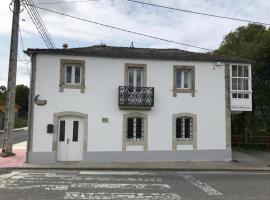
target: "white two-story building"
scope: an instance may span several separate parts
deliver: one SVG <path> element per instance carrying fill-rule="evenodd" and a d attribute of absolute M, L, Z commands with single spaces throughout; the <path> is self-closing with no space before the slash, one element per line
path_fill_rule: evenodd
<path fill-rule="evenodd" d="M 101 45 L 83 48 L 43 49 L 27 49 L 26 54 L 30 56 L 32 61 L 29 124 L 29 135 L 27 155 L 29 163 L 52 163 L 58 161 L 115 162 L 144 162 L 167 161 L 222 161 L 231 159 L 231 112 L 251 111 L 252 107 L 251 72 L 251 65 L 249 60 L 215 56 L 210 54 L 197 53 L 173 49 L 158 49 L 115 47 Z"/>

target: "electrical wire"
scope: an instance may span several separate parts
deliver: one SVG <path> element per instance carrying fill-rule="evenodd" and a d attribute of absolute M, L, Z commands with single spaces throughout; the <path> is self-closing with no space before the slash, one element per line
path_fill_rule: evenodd
<path fill-rule="evenodd" d="M 211 49 L 202 47 L 194 45 L 184 43 L 172 40 L 166 39 L 151 35 L 146 34 L 133 31 L 118 27 L 115 26 L 109 25 L 91 20 L 67 14 L 41 7 L 34 5 L 29 4 L 28 6 L 35 7 L 41 10 L 42 10 L 60 15 L 75 19 L 86 22 L 109 28 L 133 34 L 149 38 L 158 40 L 177 44 L 194 48 L 201 49 L 201 50 L 214 51 Z"/>
<path fill-rule="evenodd" d="M 77 3 L 82 3 L 94 1 L 100 1 L 98 0 L 80 0 L 78 1 L 64 1 L 50 2 L 44 2 L 36 3 L 36 5 L 47 5 L 62 4 Z"/>
<path fill-rule="evenodd" d="M 44 42 L 48 48 L 55 48 L 55 45 L 45 25 L 42 20 L 42 19 L 39 14 L 37 10 L 34 6 L 28 6 L 31 5 L 35 5 L 32 0 L 24 0 L 23 2 L 22 0 L 25 9 L 26 9 L 27 12 L 35 26 L 37 30 L 41 36 Z"/>
<path fill-rule="evenodd" d="M 175 8 L 161 5 L 150 3 L 134 0 L 125 0 L 131 2 L 145 5 L 150 6 L 161 8 L 163 8 L 176 11 L 184 12 L 192 14 L 208 16 L 208 17 L 212 17 L 224 19 L 238 21 L 250 23 L 253 23 L 265 25 L 270 25 L 270 23 L 260 22 L 251 20 L 236 18 L 223 16 L 212 14 L 200 12 L 190 10 L 182 9 Z"/>
<path fill-rule="evenodd" d="M 218 15 L 207 13 L 190 10 L 183 9 L 170 7 L 168 6 L 161 5 L 150 3 L 134 0 L 125 0 L 131 2 L 145 5 L 150 6 L 167 9 L 176 11 L 183 12 L 191 14 L 201 15 L 211 17 L 224 19 L 229 20 L 244 22 L 249 23 L 253 23 L 265 25 L 270 25 L 270 23 L 256 21 L 252 20 L 244 19 L 239 18 L 229 17 Z M 94 1 L 99 1 L 97 0 L 81 0 L 75 1 L 64 1 L 50 2 L 46 2 L 36 3 L 36 5 L 62 4 L 73 3 L 80 3 Z"/>

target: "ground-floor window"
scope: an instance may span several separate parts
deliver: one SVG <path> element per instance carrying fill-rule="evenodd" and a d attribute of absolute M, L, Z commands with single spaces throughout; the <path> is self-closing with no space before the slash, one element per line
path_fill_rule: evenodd
<path fill-rule="evenodd" d="M 190 140 L 192 139 L 193 123 L 193 118 L 188 116 L 184 116 L 182 117 L 177 117 L 176 120 L 176 140 Z"/>
<path fill-rule="evenodd" d="M 197 139 L 196 135 L 197 125 L 197 116 L 196 114 L 188 113 L 177 113 L 179 114 L 174 114 L 172 118 L 172 140 L 173 150 L 175 150 L 177 149 L 177 145 L 193 145 L 193 149 L 196 149 L 197 147 Z"/>
<path fill-rule="evenodd" d="M 127 120 L 127 136 L 128 140 L 133 141 L 139 140 L 143 140 L 144 132 L 144 119 L 141 117 L 128 117 Z"/>
<path fill-rule="evenodd" d="M 143 149 L 146 150 L 147 148 L 147 126 L 148 124 L 147 119 L 147 115 L 143 113 L 132 112 L 123 115 L 123 150 L 125 151 L 128 145 L 129 146 L 143 146 Z"/>

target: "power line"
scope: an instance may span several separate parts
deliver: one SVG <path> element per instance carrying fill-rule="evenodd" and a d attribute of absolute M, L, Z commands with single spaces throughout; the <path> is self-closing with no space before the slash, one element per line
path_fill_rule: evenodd
<path fill-rule="evenodd" d="M 45 5 L 58 4 L 62 4 L 77 3 L 82 3 L 94 1 L 100 1 L 98 0 L 81 0 L 77 1 L 64 1 L 50 2 L 44 2 L 36 3 L 36 5 Z"/>
<path fill-rule="evenodd" d="M 83 18 L 78 17 L 70 15 L 56 11 L 51 10 L 46 8 L 44 8 L 34 5 L 29 5 L 29 6 L 38 8 L 39 9 L 47 11 L 53 13 L 71 18 L 98 25 L 109 28 L 125 32 L 133 34 L 138 35 L 149 38 L 154 39 L 171 43 L 173 43 L 181 45 L 186 46 L 203 50 L 212 51 L 213 51 L 212 49 L 201 47 L 184 43 L 171 40 L 162 38 L 159 37 L 146 34 L 133 31 L 122 28 L 117 27 L 94 21 Z"/>
<path fill-rule="evenodd" d="M 171 7 L 150 3 L 134 0 L 125 0 L 127 1 L 135 3 L 137 3 L 150 6 L 161 8 L 163 8 L 176 11 L 184 12 L 192 14 L 203 15 L 205 16 L 218 18 L 230 20 L 245 22 L 249 23 L 253 23 L 265 25 L 270 25 L 270 23 L 260 22 L 251 20 L 236 18 L 223 16 L 217 15 L 206 13 L 194 11 L 191 10 L 181 9 Z"/>
<path fill-rule="evenodd" d="M 25 54 L 23 54 L 24 60 L 23 60 L 19 57 L 19 53 L 18 55 L 19 59 L 18 61 L 23 62 L 25 64 L 27 71 L 27 73 L 30 77 L 30 71 L 28 67 L 29 61 L 28 62 L 25 56 Z M 19 35 L 21 44 L 21 48 L 22 48 L 24 52 L 25 49 L 24 44 L 21 31 L 20 26 L 19 28 Z"/>
<path fill-rule="evenodd" d="M 44 42 L 48 48 L 55 48 L 55 45 L 45 25 L 42 20 L 42 19 L 37 10 L 34 6 L 27 6 L 30 5 L 34 5 L 33 1 L 31 0 L 24 0 L 23 2 L 22 0 L 25 9 L 30 17 L 36 28 L 42 38 Z"/>

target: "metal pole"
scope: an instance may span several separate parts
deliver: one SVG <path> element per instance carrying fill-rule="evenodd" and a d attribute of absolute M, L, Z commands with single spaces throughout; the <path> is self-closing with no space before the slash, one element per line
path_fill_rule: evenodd
<path fill-rule="evenodd" d="M 14 4 L 13 13 L 12 29 L 11 38 L 10 51 L 9 64 L 8 81 L 7 86 L 6 105 L 5 109 L 4 130 L 1 156 L 6 157 L 14 155 L 12 151 L 12 134 L 14 126 L 14 119 L 15 115 L 14 114 L 15 104 L 16 82 L 17 62 L 18 40 L 19 21 L 20 7 L 20 0 L 14 0 L 13 3 Z"/>

